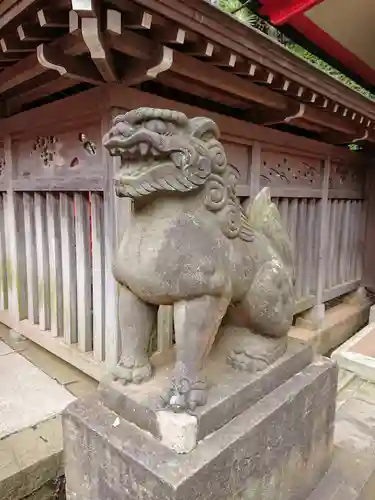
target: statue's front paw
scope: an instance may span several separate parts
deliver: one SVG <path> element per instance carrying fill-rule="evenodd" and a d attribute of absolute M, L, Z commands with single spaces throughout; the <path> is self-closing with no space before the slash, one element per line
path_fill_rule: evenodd
<path fill-rule="evenodd" d="M 185 411 L 187 412 L 194 411 L 197 406 L 204 406 L 207 401 L 207 388 L 204 382 L 199 381 L 192 383 L 186 379 L 182 379 L 179 383 L 174 382 L 171 388 L 168 392 L 165 398 L 163 398 L 164 406 L 174 412 L 181 412 Z"/>
<path fill-rule="evenodd" d="M 122 362 L 120 361 L 113 371 L 113 377 L 115 381 L 118 381 L 125 385 L 131 383 L 139 384 L 146 381 L 151 378 L 152 372 L 151 366 L 149 362 L 144 363 L 146 364 L 140 365 L 127 366 Z"/>

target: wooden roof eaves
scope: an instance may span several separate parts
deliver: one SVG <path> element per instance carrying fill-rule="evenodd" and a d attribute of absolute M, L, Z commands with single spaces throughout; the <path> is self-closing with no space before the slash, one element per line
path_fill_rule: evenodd
<path fill-rule="evenodd" d="M 192 0 L 185 2 L 178 0 L 134 0 L 138 5 L 153 11 L 179 23 L 181 26 L 196 32 L 248 58 L 282 74 L 293 81 L 309 88 L 326 97 L 358 112 L 375 121 L 375 102 L 371 111 L 371 101 L 320 71 L 307 62 L 290 52 L 282 45 L 256 30 L 210 4 L 205 0 Z"/>

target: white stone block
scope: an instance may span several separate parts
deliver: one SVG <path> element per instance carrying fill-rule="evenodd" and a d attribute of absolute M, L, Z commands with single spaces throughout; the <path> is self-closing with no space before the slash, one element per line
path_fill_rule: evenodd
<path fill-rule="evenodd" d="M 158 412 L 157 417 L 162 444 L 180 454 L 191 452 L 195 447 L 197 443 L 197 417 L 184 413 L 176 413 L 165 410 Z"/>

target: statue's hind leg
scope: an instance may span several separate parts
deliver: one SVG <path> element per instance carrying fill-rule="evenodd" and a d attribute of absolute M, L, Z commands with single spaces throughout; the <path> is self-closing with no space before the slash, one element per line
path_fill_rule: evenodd
<path fill-rule="evenodd" d="M 264 369 L 283 355 L 287 347 L 287 334 L 292 324 L 294 309 L 294 299 L 293 280 L 288 270 L 273 260 L 263 265 L 258 272 L 250 289 L 242 301 L 230 314 L 229 323 L 247 328 L 248 332 L 233 345 L 228 357 L 229 363 L 236 368 L 251 371 L 256 371 Z"/>
<path fill-rule="evenodd" d="M 156 320 L 157 312 L 157 308 L 142 301 L 129 290 L 125 287 L 121 287 L 119 294 L 119 318 L 121 334 L 122 350 L 120 360 L 113 372 L 113 377 L 125 384 L 130 383 L 139 383 L 151 377 L 151 367 L 148 356 L 148 349 L 151 333 Z"/>
<path fill-rule="evenodd" d="M 221 322 L 229 303 L 229 299 L 209 296 L 203 296 L 192 300 L 180 301 L 174 304 L 174 319 L 176 346 L 176 362 L 171 389 L 168 394 L 165 402 L 168 407 L 175 411 L 184 410 L 192 410 L 197 406 L 204 405 L 206 401 L 206 389 L 204 381 L 200 378 L 200 373 L 204 360 L 209 353 Z"/>

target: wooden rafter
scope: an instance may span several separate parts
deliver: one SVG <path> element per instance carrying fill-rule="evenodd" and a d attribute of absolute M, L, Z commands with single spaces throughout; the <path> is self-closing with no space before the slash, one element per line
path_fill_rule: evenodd
<path fill-rule="evenodd" d="M 43 28 L 69 28 L 69 13 L 66 11 L 54 11 L 50 9 L 40 9 L 37 13 L 37 17 L 39 24 Z"/>
<path fill-rule="evenodd" d="M 32 26 L 24 24 L 20 24 L 17 28 L 17 32 L 19 39 L 23 42 L 46 42 L 50 41 L 58 35 L 62 35 L 62 32 L 58 30 L 57 33 L 55 28 L 46 28 L 48 27 L 43 28 L 39 26 Z"/>
<path fill-rule="evenodd" d="M 278 109 L 284 109 L 286 105 L 285 97 L 230 74 L 219 68 L 207 64 L 199 60 L 174 50 L 173 63 L 169 70 L 183 77 L 192 78 L 207 85 L 215 87 L 225 92 L 239 96 L 241 98 Z M 136 33 L 123 29 L 121 23 L 112 24 L 107 23 L 107 32 L 111 46 L 115 49 L 127 55 L 145 60 L 149 59 L 150 55 L 154 53 L 156 48 L 154 42 Z"/>
<path fill-rule="evenodd" d="M 13 36 L 7 36 L 0 39 L 0 47 L 3 52 L 8 54 L 17 53 L 25 55 L 25 53 L 30 53 L 35 51 L 36 44 L 28 43 L 25 41 L 20 41 L 19 37 Z"/>

